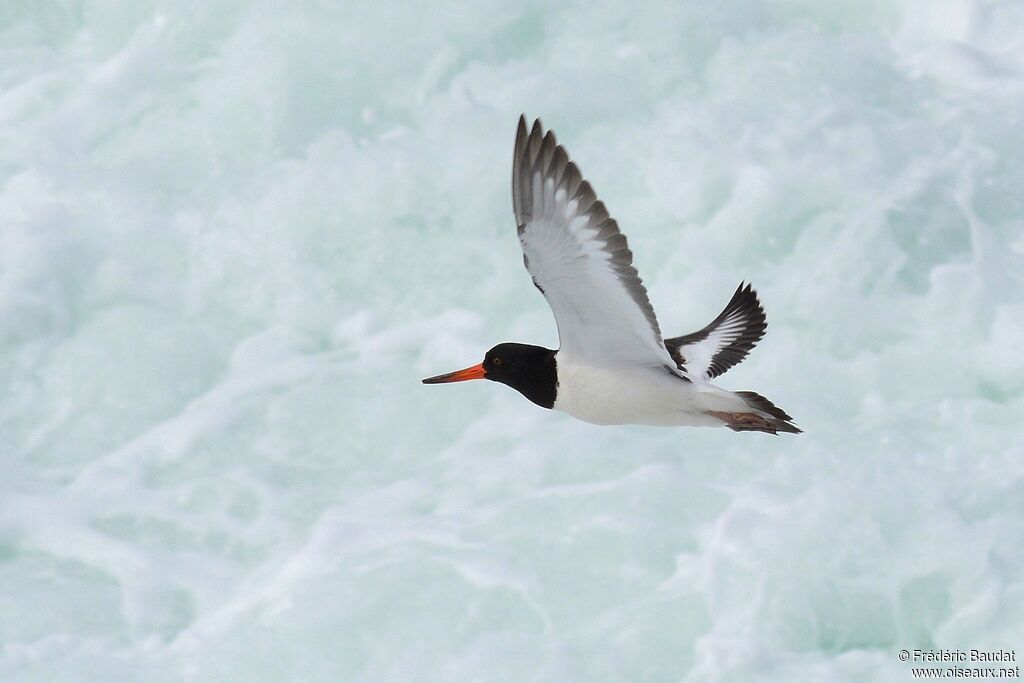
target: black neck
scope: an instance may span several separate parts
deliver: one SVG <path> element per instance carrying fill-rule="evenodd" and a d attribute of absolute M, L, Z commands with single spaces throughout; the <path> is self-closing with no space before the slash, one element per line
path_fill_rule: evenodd
<path fill-rule="evenodd" d="M 512 378 L 508 384 L 517 390 L 535 404 L 548 409 L 552 409 L 556 400 L 557 386 L 557 377 L 555 351 L 546 349 L 547 354 L 539 357 L 536 362 L 533 372 Z"/>

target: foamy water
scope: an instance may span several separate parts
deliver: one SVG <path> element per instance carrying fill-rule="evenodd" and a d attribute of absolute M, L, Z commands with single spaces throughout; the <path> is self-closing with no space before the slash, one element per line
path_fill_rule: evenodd
<path fill-rule="evenodd" d="M 359 3 L 8 3 L 0 17 L 0 675 L 12 681 L 911 681 L 900 648 L 1024 648 L 1024 5 L 1014 2 L 731 2 L 648 6 L 488 2 L 404 7 Z M 541 409 L 494 383 L 422 387 L 419 378 L 473 364 L 496 341 L 558 345 L 551 315 L 521 265 L 509 193 L 512 140 L 520 111 L 554 129 L 625 230 L 667 336 L 698 330 L 721 309 L 741 279 L 754 282 L 769 317 L 767 338 L 721 385 L 759 391 L 790 412 L 806 433 L 795 437 L 694 429 L 598 428 Z"/>

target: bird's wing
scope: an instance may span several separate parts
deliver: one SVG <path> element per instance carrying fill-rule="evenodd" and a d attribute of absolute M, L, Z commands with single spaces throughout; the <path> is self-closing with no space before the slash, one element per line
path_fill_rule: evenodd
<path fill-rule="evenodd" d="M 709 325 L 695 333 L 665 340 L 666 347 L 676 362 L 691 377 L 708 380 L 722 374 L 728 369 L 742 361 L 764 335 L 766 328 L 765 314 L 755 292 L 750 285 L 741 283 L 725 308 Z"/>
<path fill-rule="evenodd" d="M 663 366 L 678 374 L 682 374 L 663 343 L 660 330 L 646 291 L 633 265 L 627 240 L 561 145 L 557 144 L 553 132 L 545 132 L 539 119 L 528 133 L 525 118 L 520 117 L 515 145 L 512 184 L 513 203 L 526 267 L 552 309 L 559 330 L 560 352 L 590 362 L 608 365 Z"/>

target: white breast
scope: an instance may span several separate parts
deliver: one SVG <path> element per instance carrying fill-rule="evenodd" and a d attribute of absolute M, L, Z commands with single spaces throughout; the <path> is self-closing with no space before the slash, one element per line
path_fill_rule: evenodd
<path fill-rule="evenodd" d="M 658 426 L 721 426 L 721 422 L 704 414 L 706 410 L 704 398 L 707 394 L 729 393 L 707 384 L 686 382 L 668 371 L 650 367 L 625 367 L 605 368 L 575 362 L 559 353 L 556 357 L 558 385 L 554 408 L 586 422 L 603 425 L 620 424 L 636 424 Z"/>

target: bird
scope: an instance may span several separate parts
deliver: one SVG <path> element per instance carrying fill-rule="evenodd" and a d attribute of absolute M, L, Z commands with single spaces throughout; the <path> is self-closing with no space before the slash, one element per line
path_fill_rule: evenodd
<path fill-rule="evenodd" d="M 468 368 L 423 379 L 425 385 L 484 379 L 508 385 L 535 404 L 596 425 L 713 426 L 739 431 L 802 433 L 787 413 L 754 391 L 729 391 L 711 382 L 743 360 L 765 334 L 765 313 L 752 286 L 742 281 L 721 313 L 699 332 L 664 339 L 646 290 L 638 274 L 625 236 L 551 129 L 546 131 L 539 118 L 529 128 L 524 114 L 518 120 L 512 164 L 512 199 L 524 264 L 535 285 L 549 303 L 558 329 L 559 349 L 521 343 L 503 342 L 486 351 L 482 362 Z"/>

